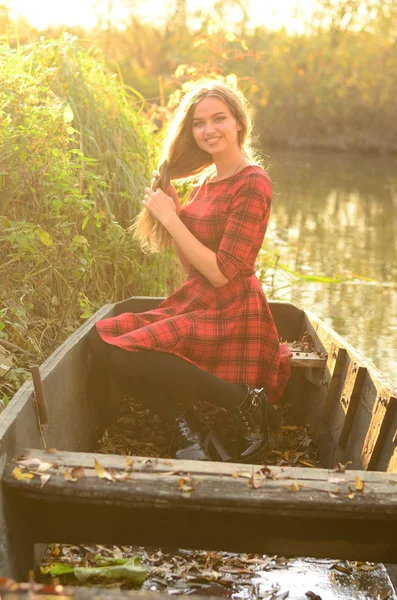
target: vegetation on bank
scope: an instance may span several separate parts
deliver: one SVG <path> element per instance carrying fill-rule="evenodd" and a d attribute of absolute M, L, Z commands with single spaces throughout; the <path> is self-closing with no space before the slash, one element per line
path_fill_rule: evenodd
<path fill-rule="evenodd" d="M 4 42 L 0 50 L 0 339 L 22 349 L 24 353 L 15 350 L 18 360 L 8 372 L 0 371 L 0 398 L 5 404 L 26 375 L 24 367 L 28 361 L 42 362 L 60 343 L 100 306 L 133 295 L 163 295 L 175 288 L 179 270 L 171 268 L 171 254 L 145 256 L 137 246 L 128 227 L 140 207 L 140 201 L 156 160 L 156 141 L 149 122 L 142 111 L 142 98 L 128 92 L 115 76 L 109 76 L 101 58 L 83 50 L 73 37 L 66 36 L 63 40 L 39 43 L 13 50 Z"/>
<path fill-rule="evenodd" d="M 193 30 L 185 0 L 175 0 L 173 10 L 164 26 L 140 21 L 130 8 L 130 16 L 121 24 L 116 21 L 117 5 L 129 5 L 121 0 L 108 0 L 109 12 L 107 23 L 99 22 L 97 28 L 89 32 L 76 29 L 83 45 L 102 49 L 109 67 L 120 73 L 125 83 L 137 90 L 144 96 L 153 111 L 156 103 L 159 123 L 164 120 L 168 102 L 173 93 L 198 73 L 215 76 L 234 73 L 245 90 L 254 113 L 257 133 L 262 147 L 278 145 L 386 152 L 397 151 L 397 100 L 397 4 L 395 0 L 317 0 L 314 14 L 301 20 L 303 27 L 300 33 L 290 34 L 283 28 L 272 30 L 250 23 L 250 16 L 239 1 L 218 0 L 212 8 L 210 15 L 203 12 L 195 15 Z M 34 31 L 26 22 L 19 34 L 21 40 L 37 39 L 40 35 L 58 38 L 60 30 Z M 229 14 L 240 6 L 241 19 L 231 27 L 228 23 Z M 12 28 L 9 24 L 8 32 L 12 38 Z M 3 31 L 8 28 L 3 18 Z"/>

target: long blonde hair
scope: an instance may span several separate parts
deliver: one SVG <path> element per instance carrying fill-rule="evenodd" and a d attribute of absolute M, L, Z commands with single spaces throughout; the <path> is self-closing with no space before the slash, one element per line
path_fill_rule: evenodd
<path fill-rule="evenodd" d="M 254 161 L 253 154 L 250 147 L 251 141 L 251 121 L 248 111 L 247 102 L 241 93 L 218 81 L 212 81 L 203 83 L 186 93 L 174 115 L 164 147 L 163 155 L 158 168 L 159 176 L 152 184 L 153 191 L 159 188 L 166 192 L 171 180 L 188 180 L 198 175 L 210 167 L 213 163 L 212 155 L 200 149 L 194 138 L 192 130 L 194 112 L 198 103 L 206 97 L 214 97 L 219 99 L 227 105 L 240 127 L 238 134 L 238 142 L 242 152 L 249 160 Z M 144 250 L 155 252 L 170 245 L 172 241 L 170 234 L 145 207 L 139 214 L 133 227 L 135 237 Z"/>

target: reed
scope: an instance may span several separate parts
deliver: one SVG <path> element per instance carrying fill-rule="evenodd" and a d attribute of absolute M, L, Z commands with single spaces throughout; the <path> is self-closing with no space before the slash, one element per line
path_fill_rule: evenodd
<path fill-rule="evenodd" d="M 0 47 L 0 339 L 11 342 L 23 350 L 14 354 L 14 365 L 0 381 L 0 396 L 5 404 L 26 375 L 29 351 L 40 363 L 86 318 L 102 305 L 133 295 L 167 295 L 180 283 L 180 271 L 175 267 L 171 250 L 152 256 L 143 255 L 128 228 L 139 210 L 144 187 L 148 185 L 157 154 L 157 141 L 142 111 L 142 99 L 107 70 L 99 52 L 84 51 L 73 37 L 65 36 L 60 40 L 43 42 L 12 49 L 4 39 Z"/>

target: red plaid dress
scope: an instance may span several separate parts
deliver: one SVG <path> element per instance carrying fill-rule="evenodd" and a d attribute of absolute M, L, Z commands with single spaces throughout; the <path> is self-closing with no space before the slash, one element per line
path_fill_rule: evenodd
<path fill-rule="evenodd" d="M 193 189 L 190 202 L 181 211 L 180 218 L 197 239 L 217 253 L 217 266 L 229 281 L 224 287 L 216 288 L 194 268 L 190 268 L 186 282 L 155 309 L 142 313 L 127 313 L 97 322 L 98 333 L 104 341 L 130 351 L 150 350 L 174 354 L 231 383 L 245 383 L 252 387 L 264 387 L 270 401 L 276 402 L 284 390 L 290 374 L 290 351 L 286 345 L 281 344 L 261 285 L 255 275 L 255 261 L 262 244 L 270 211 L 271 185 L 268 176 L 261 167 L 250 165 L 238 173 L 221 181 L 208 183 Z"/>

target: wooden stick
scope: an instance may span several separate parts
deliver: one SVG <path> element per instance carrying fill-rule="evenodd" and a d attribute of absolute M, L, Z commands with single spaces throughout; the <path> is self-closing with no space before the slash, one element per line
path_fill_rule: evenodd
<path fill-rule="evenodd" d="M 41 425 L 49 423 L 48 411 L 47 406 L 45 401 L 40 371 L 38 366 L 32 366 L 30 370 L 31 370 L 35 393 L 35 398 L 37 403 L 38 413 Z"/>

